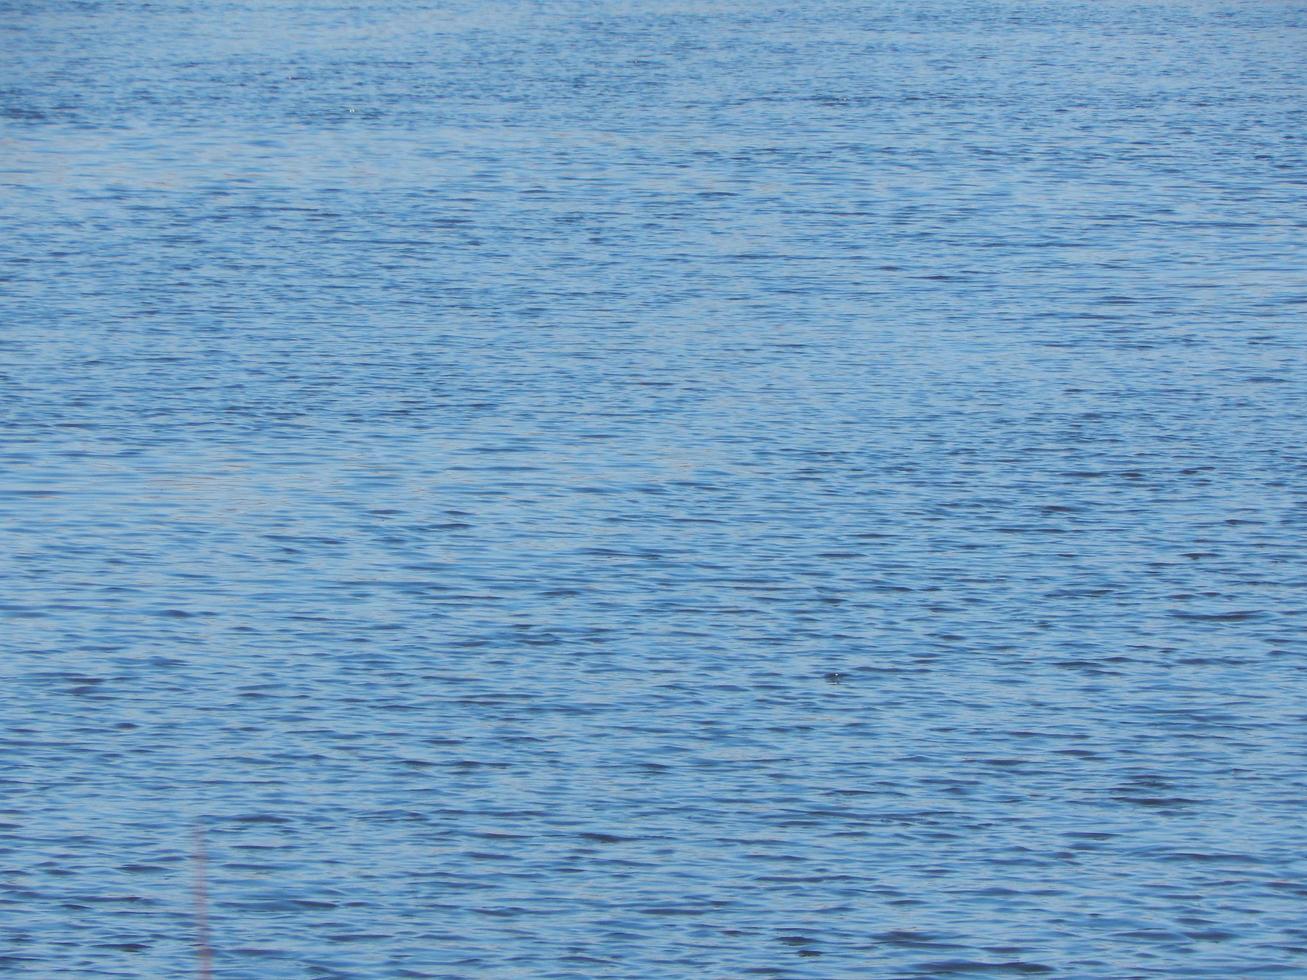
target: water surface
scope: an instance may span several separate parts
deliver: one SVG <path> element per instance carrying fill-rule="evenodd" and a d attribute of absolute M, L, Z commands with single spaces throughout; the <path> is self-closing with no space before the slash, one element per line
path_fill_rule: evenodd
<path fill-rule="evenodd" d="M 0 408 L 0 645 L 0 972 L 37 977 L 182 977 L 195 971 L 192 830 L 205 827 L 216 977 L 867 978 L 1034 975 L 1082 978 L 1303 976 L 1307 969 L 1306 579 L 1307 11 L 1286 2 L 707 2 L 165 0 L 149 3 L 0 0 Z"/>

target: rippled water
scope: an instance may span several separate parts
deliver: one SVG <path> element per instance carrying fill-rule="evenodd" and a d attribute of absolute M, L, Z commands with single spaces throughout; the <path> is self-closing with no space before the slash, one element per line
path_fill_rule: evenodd
<path fill-rule="evenodd" d="M 1307 336 L 1307 7 L 1281 2 L 588 2 L 0 1 L 3 616 L 0 771 L 0 972 L 43 977 L 182 977 L 197 971 L 193 833 L 203 829 L 216 977 L 887 977 L 1046 974 L 1069 977 L 1307 976 L 1307 642 Z"/>

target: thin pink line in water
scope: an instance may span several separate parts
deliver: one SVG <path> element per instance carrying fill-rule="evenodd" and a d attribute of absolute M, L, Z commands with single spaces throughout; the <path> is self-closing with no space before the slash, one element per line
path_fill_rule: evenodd
<path fill-rule="evenodd" d="M 196 943 L 198 958 L 198 969 L 197 973 L 199 980 L 212 980 L 212 948 L 210 942 L 207 884 L 207 855 L 203 827 L 197 824 L 193 831 L 194 904 Z"/>

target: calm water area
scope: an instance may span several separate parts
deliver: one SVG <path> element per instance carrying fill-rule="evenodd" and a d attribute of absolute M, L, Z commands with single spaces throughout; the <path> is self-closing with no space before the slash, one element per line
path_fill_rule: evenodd
<path fill-rule="evenodd" d="M 214 978 L 508 978 L 1307 977 L 1307 5 L 1276 0 L 810 0 L 0 0 L 0 975 L 48 978 L 203 976 L 197 880 L 204 874 Z"/>

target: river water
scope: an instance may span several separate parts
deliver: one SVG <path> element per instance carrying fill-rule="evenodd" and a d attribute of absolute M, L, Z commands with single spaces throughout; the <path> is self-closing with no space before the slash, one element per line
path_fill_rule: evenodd
<path fill-rule="evenodd" d="M 185 977 L 203 970 L 198 906 L 207 903 L 214 977 L 864 978 L 1036 975 L 1082 978 L 1307 976 L 1307 335 L 1307 7 L 1273 0 L 1083 2 L 762 0 L 323 0 L 0 0 L 0 408 L 0 645 L 0 973 L 36 977 Z"/>

